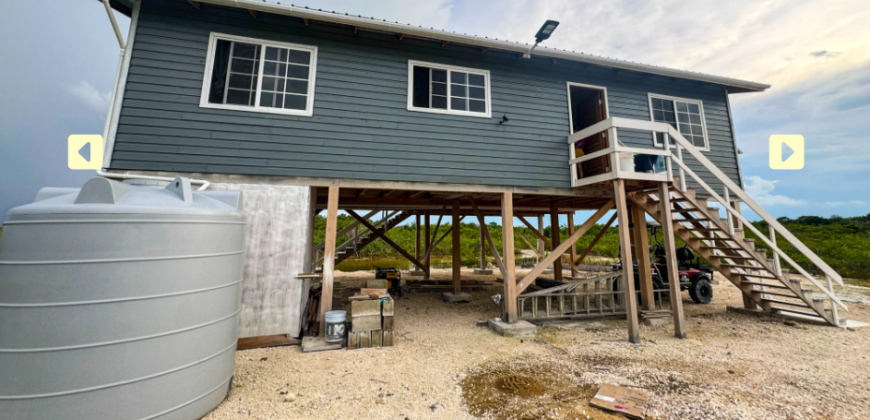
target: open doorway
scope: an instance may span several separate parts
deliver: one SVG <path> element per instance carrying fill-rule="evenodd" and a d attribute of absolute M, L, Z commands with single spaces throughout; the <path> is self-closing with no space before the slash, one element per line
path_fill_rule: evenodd
<path fill-rule="evenodd" d="M 608 118 L 608 113 L 606 88 L 569 82 L 568 88 L 570 128 L 572 134 Z M 607 131 L 579 140 L 574 145 L 577 158 L 609 147 L 609 141 Z M 577 174 L 579 178 L 602 174 L 610 171 L 611 164 L 607 155 L 577 164 Z"/>

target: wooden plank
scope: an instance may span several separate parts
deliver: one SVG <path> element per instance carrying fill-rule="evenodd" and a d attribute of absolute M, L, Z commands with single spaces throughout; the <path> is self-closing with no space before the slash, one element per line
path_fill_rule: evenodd
<path fill-rule="evenodd" d="M 638 310 L 636 303 L 635 287 L 633 277 L 633 265 L 632 260 L 629 221 L 629 217 L 623 180 L 618 179 L 613 181 L 615 198 L 617 210 L 622 261 L 622 290 L 625 290 L 624 302 L 626 309 L 628 325 L 629 341 L 632 343 L 640 343 L 639 335 Z"/>
<path fill-rule="evenodd" d="M 572 245 L 569 249 L 569 260 L 572 262 L 571 267 L 571 277 L 573 278 L 577 277 L 577 267 L 573 263 L 576 259 L 576 246 Z M 570 237 L 574 232 L 574 212 L 572 211 L 567 213 L 568 231 Z"/>
<path fill-rule="evenodd" d="M 668 183 L 664 182 L 659 184 L 660 212 L 662 221 L 663 237 L 664 242 L 670 292 L 671 310 L 673 315 L 675 334 L 676 338 L 686 338 L 687 334 L 683 311 L 677 263 L 673 224 L 665 222 L 672 219 L 670 197 L 668 190 Z"/>
<path fill-rule="evenodd" d="M 421 236 L 421 231 L 420 226 L 421 216 L 418 211 L 415 215 L 415 251 L 414 255 L 419 261 L 421 254 L 421 248 L 420 244 Z"/>
<path fill-rule="evenodd" d="M 428 280 L 430 277 L 431 267 L 430 252 L 430 221 L 431 215 L 429 212 L 425 212 L 424 234 L 425 256 L 423 260 L 424 266 L 424 279 Z"/>
<path fill-rule="evenodd" d="M 508 323 L 515 323 L 518 317 L 517 312 L 517 289 L 515 269 L 514 238 L 513 229 L 509 228 L 513 226 L 513 194 L 509 192 L 503 194 L 501 202 L 502 208 L 501 213 L 502 219 L 504 268 L 505 266 L 504 279 L 504 315 Z"/>
<path fill-rule="evenodd" d="M 473 198 L 469 197 L 472 208 L 481 226 L 481 233 L 487 241 L 494 256 L 495 262 L 501 273 L 503 278 L 506 278 L 506 273 L 505 264 L 499 254 L 498 251 L 484 222 L 484 218 L 480 212 L 478 206 Z"/>
<path fill-rule="evenodd" d="M 638 205 L 631 205 L 631 214 L 634 228 L 632 230 L 635 245 L 634 250 L 637 254 L 638 268 L 638 273 L 640 281 L 642 305 L 644 311 L 649 311 L 655 310 L 654 288 L 652 280 L 652 276 L 651 263 L 649 251 L 649 243 L 647 231 L 646 213 L 642 207 Z"/>
<path fill-rule="evenodd" d="M 439 237 L 435 240 L 426 257 L 430 257 L 431 252 L 434 252 L 434 250 L 446 237 L 448 235 L 453 231 L 451 230 L 447 230 Z M 460 223 L 466 216 L 462 215 L 459 219 Z"/>
<path fill-rule="evenodd" d="M 461 265 L 460 225 L 460 200 L 453 200 L 452 207 L 452 268 L 453 290 L 454 295 L 457 295 L 461 293 Z"/>
<path fill-rule="evenodd" d="M 257 17 L 257 12 L 256 10 L 248 9 L 248 11 L 252 17 L 256 19 Z"/>
<path fill-rule="evenodd" d="M 188 0 L 189 5 L 190 4 L 197 9 L 201 9 L 201 5 L 200 2 L 192 0 Z"/>
<path fill-rule="evenodd" d="M 533 251 L 537 254 L 539 258 L 543 258 L 544 256 L 537 250 L 535 246 L 530 243 L 523 235 L 519 235 L 519 238 Z"/>
<path fill-rule="evenodd" d="M 560 245 L 561 239 L 560 225 L 559 221 L 558 206 L 556 202 L 552 202 L 550 210 L 552 246 L 554 250 Z M 553 274 L 555 282 L 563 282 L 562 263 L 562 259 L 560 254 L 560 258 L 556 258 L 553 262 L 554 270 Z"/>
<path fill-rule="evenodd" d="M 422 270 L 424 266 L 420 262 L 388 237 L 386 236 L 385 232 L 381 232 L 375 228 L 366 220 L 350 209 L 346 209 L 345 211 L 369 229 L 373 233 L 411 262 Z M 324 259 L 324 268 L 326 263 Z"/>
<path fill-rule="evenodd" d="M 320 334 L 322 337 L 325 333 L 325 316 L 326 312 L 330 311 L 332 306 L 334 274 L 335 251 L 336 243 L 337 222 L 339 199 L 339 186 L 330 186 L 328 190 L 327 212 L 325 234 L 324 257 L 322 272 L 322 292 L 320 302 Z"/>
<path fill-rule="evenodd" d="M 480 259 L 479 268 L 484 271 L 488 265 L 486 257 L 486 241 L 485 237 L 487 229 L 486 224 L 481 220 L 479 224 L 480 234 Z"/>
<path fill-rule="evenodd" d="M 558 258 L 584 234 L 608 211 L 613 208 L 615 202 L 612 198 L 598 210 L 571 236 L 563 242 L 536 266 L 532 271 L 527 274 L 519 284 L 517 293 L 522 293 L 546 268 L 551 263 Z"/>
<path fill-rule="evenodd" d="M 237 350 L 244 350 L 268 347 L 296 345 L 301 344 L 301 340 L 291 337 L 287 334 L 280 334 L 278 335 L 239 338 L 237 344 Z"/>
<path fill-rule="evenodd" d="M 434 230 L 432 234 L 433 238 L 433 242 L 430 243 L 428 247 L 429 251 L 427 254 L 427 258 L 431 251 L 434 247 L 434 240 L 438 233 L 443 218 L 446 211 L 446 205 L 443 205 L 439 217 Z"/>
<path fill-rule="evenodd" d="M 586 258 L 593 248 L 597 243 L 604 235 L 616 219 L 618 215 L 615 212 L 614 214 L 599 232 L 592 241 L 589 245 L 580 256 L 574 263 L 577 266 Z"/>

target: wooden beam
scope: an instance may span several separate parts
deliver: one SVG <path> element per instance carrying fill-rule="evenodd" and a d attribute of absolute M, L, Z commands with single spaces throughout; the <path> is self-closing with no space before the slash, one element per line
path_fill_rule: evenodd
<path fill-rule="evenodd" d="M 631 205 L 631 218 L 634 226 L 632 230 L 633 241 L 635 245 L 634 250 L 638 264 L 638 276 L 640 281 L 642 305 L 644 310 L 650 311 L 655 310 L 655 303 L 654 288 L 652 280 L 652 276 L 651 261 L 649 251 L 649 243 L 647 231 L 646 214 L 643 208 L 638 205 Z"/>
<path fill-rule="evenodd" d="M 373 233 L 411 262 L 422 270 L 424 266 L 420 262 L 388 237 L 386 236 L 386 232 L 382 232 L 378 230 L 366 220 L 353 211 L 347 208 L 346 212 L 365 226 Z"/>
<path fill-rule="evenodd" d="M 436 224 L 435 228 L 433 232 L 433 239 L 432 237 L 433 242 L 429 244 L 429 252 L 427 252 L 427 258 L 430 252 L 431 253 L 432 248 L 434 248 L 434 241 L 437 236 L 444 215 L 446 211 L 446 206 L 442 206 L 441 212 L 439 216 L 439 218 Z"/>
<path fill-rule="evenodd" d="M 328 191 L 327 214 L 326 220 L 324 254 L 322 273 L 322 291 L 320 301 L 320 335 L 323 336 L 326 330 L 325 321 L 325 316 L 326 312 L 330 311 L 332 306 L 334 274 L 335 252 L 336 242 L 337 222 L 339 199 L 339 186 L 329 186 Z M 370 229 L 375 230 L 371 226 Z"/>
<path fill-rule="evenodd" d="M 491 49 L 488 47 L 484 48 L 482 48 L 481 51 L 481 53 L 484 53 L 488 51 L 489 50 Z"/>
<path fill-rule="evenodd" d="M 454 200 L 452 206 L 452 269 L 453 291 L 454 295 L 457 295 L 461 293 L 461 261 L 460 226 L 459 222 L 460 212 L 460 204 L 459 200 Z"/>
<path fill-rule="evenodd" d="M 474 199 L 470 197 L 469 198 L 472 208 L 481 226 L 481 234 L 484 236 L 488 243 L 494 256 L 494 260 L 503 278 L 506 278 L 506 266 L 499 254 L 494 242 L 492 239 L 490 234 L 484 223 L 484 218 L 479 209 Z"/>
<path fill-rule="evenodd" d="M 257 17 L 257 11 L 250 9 L 248 9 L 248 11 L 252 17 L 256 19 Z"/>
<path fill-rule="evenodd" d="M 550 209 L 551 235 L 552 249 L 556 249 L 560 244 L 561 240 L 560 236 L 561 236 L 557 203 L 553 202 Z M 554 280 L 558 282 L 563 282 L 562 263 L 562 258 L 558 258 L 553 261 L 554 271 L 553 269 Z"/>
<path fill-rule="evenodd" d="M 430 276 L 431 267 L 430 254 L 430 244 L 431 246 L 430 237 L 430 219 L 431 215 L 429 212 L 425 212 L 424 233 L 425 256 L 423 260 L 425 267 L 423 270 L 425 274 L 424 275 L 424 279 L 428 280 Z"/>
<path fill-rule="evenodd" d="M 572 245 L 569 250 L 569 260 L 571 263 L 571 277 L 574 278 L 576 277 L 578 272 L 577 268 L 573 263 L 576 258 L 576 245 Z M 574 219 L 573 221 L 574 212 L 567 213 L 568 230 L 569 236 L 574 233 Z"/>
<path fill-rule="evenodd" d="M 532 226 L 525 218 L 521 216 L 516 217 L 527 226 L 538 238 L 544 245 L 549 247 L 553 250 L 553 246 L 550 240 L 543 235 L 542 230 L 537 229 Z M 566 256 L 561 256 L 560 262 L 563 261 L 570 265 L 573 270 L 577 270 L 576 265 Z M 539 250 L 538 254 L 542 255 L 544 254 L 543 250 Z M 543 220 L 539 217 L 539 221 Z M 554 273 L 556 272 L 554 268 Z"/>
<path fill-rule="evenodd" d="M 574 263 L 578 267 L 580 264 L 590 252 L 597 243 L 604 235 L 609 228 L 617 218 L 617 214 L 615 212 L 614 214 L 599 232 L 592 241 L 589 245 L 580 256 Z"/>
<path fill-rule="evenodd" d="M 503 250 L 505 271 L 504 276 L 504 316 L 508 323 L 512 323 L 516 322 L 518 317 L 517 310 L 517 297 L 518 293 L 517 289 L 515 269 L 514 237 L 513 232 L 513 193 L 507 192 L 503 194 L 501 202 L 502 206 L 501 214 L 502 216 Z"/>
<path fill-rule="evenodd" d="M 415 258 L 420 259 L 421 253 L 421 245 L 420 247 L 421 234 L 420 223 L 421 219 L 420 214 L 418 211 L 415 215 L 415 240 L 414 244 L 415 250 Z"/>
<path fill-rule="evenodd" d="M 399 41 L 402 41 L 405 36 L 405 34 L 400 34 L 399 37 Z"/>
<path fill-rule="evenodd" d="M 188 0 L 189 5 L 190 4 L 197 9 L 201 9 L 201 5 L 200 2 L 192 0 Z"/>
<path fill-rule="evenodd" d="M 301 344 L 301 340 L 290 337 L 287 333 L 278 335 L 251 337 L 239 338 L 237 342 L 237 350 L 244 350 L 268 347 L 296 345 Z"/>
<path fill-rule="evenodd" d="M 359 32 L 359 26 L 354 26 L 353 29 L 353 33 L 355 33 Z"/>
<path fill-rule="evenodd" d="M 434 250 L 446 237 L 448 235 L 452 232 L 452 228 L 451 230 L 447 230 L 439 237 L 434 241 L 429 252 L 429 254 L 426 255 L 427 259 Z M 462 215 L 459 219 L 460 223 L 466 216 Z"/>
<path fill-rule="evenodd" d="M 442 48 L 449 44 L 449 41 L 443 41 L 442 40 L 441 45 Z"/>
<path fill-rule="evenodd" d="M 480 257 L 479 266 L 480 270 L 486 270 L 488 266 L 486 256 L 486 239 L 485 239 L 487 228 L 485 223 L 479 223 L 480 235 L 480 239 L 479 243 L 480 249 Z"/>
<path fill-rule="evenodd" d="M 517 293 L 521 293 L 545 270 L 548 265 L 553 263 L 556 259 L 578 240 L 584 234 L 608 211 L 614 207 L 614 200 L 610 200 L 590 217 L 585 223 L 555 249 L 545 258 L 530 272 L 522 279 L 518 286 Z"/>
<path fill-rule="evenodd" d="M 303 23 L 304 21 L 305 26 L 309 26 L 309 19 L 305 18 L 303 18 Z"/>
<path fill-rule="evenodd" d="M 520 234 L 519 236 L 522 241 L 534 251 L 539 258 L 543 258 L 545 256 L 542 254 L 536 249 L 534 245 L 533 245 L 526 239 L 524 235 Z"/>
<path fill-rule="evenodd" d="M 628 329 L 629 341 L 636 344 L 640 342 L 636 300 L 631 249 L 629 218 L 625 192 L 624 180 L 620 179 L 613 180 L 614 192 L 617 210 L 622 261 L 622 278 L 621 282 L 623 287 L 621 289 L 625 291 L 624 302 L 628 324 Z"/>
<path fill-rule="evenodd" d="M 672 219 L 670 195 L 667 182 L 663 182 L 659 184 L 659 192 L 661 223 L 663 234 L 663 238 L 665 249 L 670 295 L 671 309 L 673 316 L 673 321 L 676 338 L 686 338 L 687 334 L 682 305 L 682 293 L 680 288 L 678 268 L 674 235 L 675 235 Z"/>

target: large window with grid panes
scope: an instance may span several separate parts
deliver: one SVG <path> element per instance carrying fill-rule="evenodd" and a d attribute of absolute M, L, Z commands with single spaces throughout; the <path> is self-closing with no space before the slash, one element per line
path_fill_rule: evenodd
<path fill-rule="evenodd" d="M 409 61 L 408 110 L 415 111 L 478 117 L 491 117 L 489 71 L 438 64 L 413 61 Z"/>
<path fill-rule="evenodd" d="M 313 104 L 317 51 L 317 47 L 284 43 L 213 33 L 210 38 L 206 68 L 200 104 L 202 107 L 309 116 L 313 115 Z"/>
<path fill-rule="evenodd" d="M 702 101 L 655 94 L 649 94 L 652 121 L 669 123 L 680 132 L 684 138 L 700 149 L 709 151 L 709 145 L 706 131 Z M 663 133 L 656 133 L 655 145 L 661 147 L 664 135 Z M 671 138 L 670 143 L 675 143 Z"/>

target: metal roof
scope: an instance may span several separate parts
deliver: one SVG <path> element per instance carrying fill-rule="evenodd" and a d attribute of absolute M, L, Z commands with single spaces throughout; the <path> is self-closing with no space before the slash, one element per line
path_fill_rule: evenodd
<path fill-rule="evenodd" d="M 197 0 L 190 3 L 203 3 L 295 17 L 300 18 L 342 24 L 379 31 L 400 34 L 480 47 L 520 53 L 524 53 L 529 49 L 529 44 L 450 32 L 442 29 L 428 28 L 367 17 L 357 16 L 269 2 L 262 0 Z M 723 85 L 728 87 L 729 93 L 754 92 L 767 90 L 771 85 L 761 83 L 683 70 L 669 68 L 571 51 L 548 48 L 540 46 L 533 51 L 532 55 L 587 63 L 607 67 L 641 72 L 651 74 Z M 113 4 L 126 5 L 132 0 L 111 0 Z"/>

